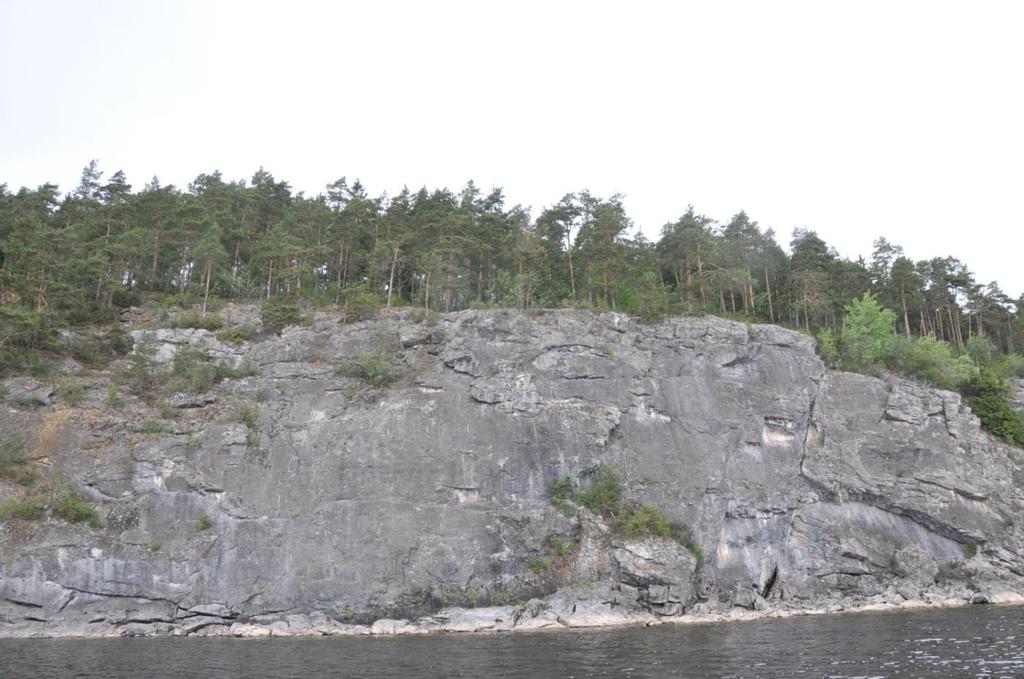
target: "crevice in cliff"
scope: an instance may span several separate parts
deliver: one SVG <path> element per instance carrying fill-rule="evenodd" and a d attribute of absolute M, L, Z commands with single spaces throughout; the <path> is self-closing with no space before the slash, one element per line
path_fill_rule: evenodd
<path fill-rule="evenodd" d="M 779 573 L 778 565 L 775 565 L 769 577 L 761 591 L 761 598 L 767 599 L 771 593 L 778 579 L 778 571 Z"/>
<path fill-rule="evenodd" d="M 169 603 L 180 609 L 182 608 L 178 602 L 168 598 L 160 597 L 154 597 L 138 594 L 121 594 L 95 591 L 64 584 L 56 583 L 62 588 L 71 592 L 93 596 L 110 598 L 133 599 L 162 603 Z"/>
<path fill-rule="evenodd" d="M 723 364 L 719 367 L 726 368 L 730 368 L 745 365 L 754 362 L 761 353 L 761 345 L 758 344 L 754 346 L 753 350 L 750 350 Z"/>
<path fill-rule="evenodd" d="M 928 480 L 915 476 L 913 480 L 919 483 L 936 487 L 953 493 L 970 500 L 979 501 L 985 501 L 989 500 L 989 495 L 980 494 L 964 489 L 945 485 L 935 481 Z"/>

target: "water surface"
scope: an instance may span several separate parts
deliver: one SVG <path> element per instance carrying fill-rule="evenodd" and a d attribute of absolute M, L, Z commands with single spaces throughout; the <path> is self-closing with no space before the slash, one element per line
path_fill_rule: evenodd
<path fill-rule="evenodd" d="M 522 633 L 375 638 L 357 637 L 252 639 L 198 638 L 62 640 L 0 640 L 0 676 L 4 679 L 39 679 L 67 677 L 182 679 L 226 677 L 304 679 L 316 677 L 405 678 L 463 677 L 468 678 L 528 677 L 538 679 L 710 677 L 766 679 L 800 677 L 843 679 L 874 677 L 926 678 L 967 677 L 1024 677 L 1024 607 L 973 606 L 968 608 L 886 613 L 862 613 L 734 623 Z"/>

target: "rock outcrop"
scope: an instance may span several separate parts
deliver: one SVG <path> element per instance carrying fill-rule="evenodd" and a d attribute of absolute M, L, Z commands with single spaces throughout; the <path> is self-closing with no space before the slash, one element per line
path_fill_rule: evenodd
<path fill-rule="evenodd" d="M 679 318 L 648 326 L 614 313 L 471 311 L 422 318 L 405 309 L 347 326 L 322 313 L 309 324 L 233 345 L 204 330 L 136 330 L 134 346 L 162 364 L 184 345 L 232 367 L 254 366 L 258 375 L 227 380 L 200 394 L 167 394 L 165 408 L 178 414 L 161 429 L 139 428 L 153 408 L 126 394 L 118 407 L 95 388 L 75 407 L 56 402 L 47 384 L 17 382 L 9 392 L 34 404 L 4 404 L 0 426 L 25 434 L 30 463 L 86 495 L 98 510 L 103 526 L 11 519 L 0 524 L 0 635 L 399 633 L 405 631 L 511 629 L 672 620 L 735 610 L 793 611 L 915 600 L 994 600 L 1024 591 L 1024 533 L 1016 522 L 1024 503 L 1024 453 L 985 434 L 960 396 L 904 381 L 825 371 L 808 336 L 771 326 L 749 326 L 715 318 Z M 620 471 L 629 501 L 656 506 L 688 540 L 620 539 L 589 511 L 553 507 L 546 489 L 565 475 L 583 486 L 603 462 Z M 374 386 L 344 366 L 370 356 L 387 365 L 388 377 Z M 0 477 L 0 502 L 25 491 Z"/>

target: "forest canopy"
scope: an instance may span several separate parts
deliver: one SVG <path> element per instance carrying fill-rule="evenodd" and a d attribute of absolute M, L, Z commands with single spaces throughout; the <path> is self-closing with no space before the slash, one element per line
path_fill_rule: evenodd
<path fill-rule="evenodd" d="M 114 320 L 122 309 L 157 295 L 206 309 L 210 299 L 256 300 L 312 306 L 364 304 L 370 299 L 389 307 L 409 305 L 448 312 L 473 306 L 574 307 L 615 310 L 654 320 L 667 314 L 715 314 L 780 324 L 817 334 L 842 332 L 847 307 L 867 293 L 894 313 L 893 332 L 906 337 L 929 337 L 963 348 L 972 337 L 985 336 L 999 353 L 1011 353 L 1024 343 L 1023 299 L 1010 299 L 995 283 L 981 284 L 965 263 L 951 256 L 915 261 L 900 246 L 878 237 L 870 261 L 846 259 L 811 230 L 795 229 L 785 251 L 773 233 L 742 211 L 721 222 L 686 206 L 678 219 L 663 226 L 656 242 L 646 239 L 629 218 L 621 194 L 603 198 L 585 190 L 571 193 L 535 216 L 519 205 L 507 205 L 502 189 L 482 190 L 471 181 L 457 192 L 442 188 L 373 195 L 357 180 L 338 179 L 314 197 L 302 194 L 261 168 L 248 180 L 225 180 L 219 172 L 198 175 L 184 190 L 153 179 L 135 191 L 122 171 L 105 176 L 94 160 L 83 171 L 77 188 L 63 195 L 54 183 L 15 191 L 0 183 L 0 348 L 39 347 L 56 328 Z"/>

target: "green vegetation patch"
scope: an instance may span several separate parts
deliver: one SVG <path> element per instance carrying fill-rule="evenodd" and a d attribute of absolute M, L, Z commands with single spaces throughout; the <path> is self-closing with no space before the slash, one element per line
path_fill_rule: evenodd
<path fill-rule="evenodd" d="M 688 532 L 672 523 L 654 504 L 639 505 L 625 499 L 623 482 L 618 472 L 610 464 L 602 463 L 585 488 L 575 487 L 570 476 L 560 477 L 548 486 L 547 494 L 551 504 L 564 514 L 571 515 L 576 506 L 584 507 L 603 518 L 615 537 L 626 540 L 640 540 L 650 537 L 658 537 L 674 540 L 687 547 L 700 563 L 703 559 L 703 550 L 690 540 Z"/>
<path fill-rule="evenodd" d="M 174 430 L 170 427 L 162 422 L 150 419 L 151 420 L 145 420 L 132 430 L 136 433 L 151 435 L 168 434 L 173 433 Z"/>
<path fill-rule="evenodd" d="M 20 499 L 11 497 L 7 499 L 0 507 L 0 520 L 13 519 L 28 521 L 34 521 L 43 519 L 45 514 L 45 504 L 42 499 L 33 497 Z"/>
<path fill-rule="evenodd" d="M 1009 442 L 1019 446 L 1024 446 L 1024 416 L 1013 408 L 1009 401 L 1010 389 L 1005 379 L 990 371 L 985 370 L 967 384 L 966 390 L 972 410 L 987 430 Z"/>
<path fill-rule="evenodd" d="M 278 332 L 289 326 L 306 325 L 310 322 L 308 318 L 302 314 L 301 308 L 295 304 L 277 300 L 273 300 L 264 304 L 261 311 L 262 324 L 265 328 L 272 331 Z"/>
<path fill-rule="evenodd" d="M 222 342 L 238 345 L 254 339 L 258 333 L 255 327 L 251 326 L 239 326 L 237 327 L 229 328 L 222 331 L 217 334 L 217 339 Z"/>
<path fill-rule="evenodd" d="M 341 363 L 338 367 L 338 373 L 348 377 L 360 379 L 370 386 L 377 388 L 385 388 L 394 384 L 402 377 L 404 371 L 401 364 L 386 354 L 380 353 L 370 353 L 359 355 L 352 359 Z"/>
<path fill-rule="evenodd" d="M 208 391 L 215 385 L 226 379 L 239 379 L 259 375 L 259 370 L 254 365 L 248 364 L 236 369 L 222 361 L 213 362 L 201 351 L 188 347 L 181 347 L 175 354 L 171 367 L 168 384 L 172 391 L 179 391 L 193 393 L 202 393 Z"/>
<path fill-rule="evenodd" d="M 69 376 L 64 376 L 58 380 L 55 391 L 57 398 L 61 401 L 72 406 L 79 406 L 84 399 L 85 393 L 85 389 L 84 385 L 73 377 Z"/>
<path fill-rule="evenodd" d="M 100 517 L 94 508 L 74 493 L 69 492 L 58 498 L 52 509 L 53 516 L 71 523 L 85 523 L 94 528 L 102 527 Z"/>
<path fill-rule="evenodd" d="M 25 440 L 20 434 L 5 432 L 0 434 L 0 478 L 7 479 L 19 485 L 28 487 L 34 484 L 36 477 L 35 473 L 29 466 L 29 461 L 25 453 Z"/>
<path fill-rule="evenodd" d="M 204 329 L 213 332 L 220 330 L 223 326 L 223 321 L 220 316 L 213 314 L 205 314 L 198 312 L 188 312 L 177 315 L 171 322 L 171 327 L 179 329 Z"/>
<path fill-rule="evenodd" d="M 384 306 L 379 296 L 373 293 L 363 292 L 349 295 L 345 302 L 345 312 L 346 320 L 355 322 L 369 319 L 374 317 Z"/>

